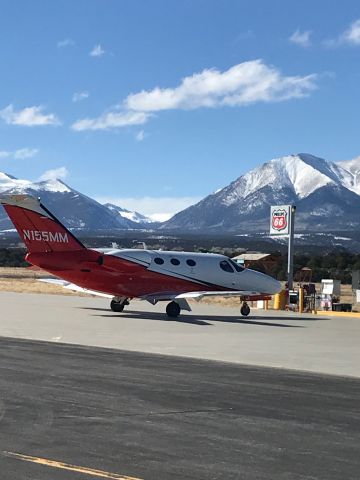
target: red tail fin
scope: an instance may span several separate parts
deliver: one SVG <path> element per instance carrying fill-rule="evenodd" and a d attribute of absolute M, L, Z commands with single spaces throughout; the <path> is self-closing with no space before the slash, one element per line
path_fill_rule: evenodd
<path fill-rule="evenodd" d="M 40 200 L 28 195 L 1 195 L 0 201 L 27 247 L 30 253 L 71 251 L 85 249 L 84 245 L 68 230 L 63 226 L 59 220 L 41 204 Z"/>

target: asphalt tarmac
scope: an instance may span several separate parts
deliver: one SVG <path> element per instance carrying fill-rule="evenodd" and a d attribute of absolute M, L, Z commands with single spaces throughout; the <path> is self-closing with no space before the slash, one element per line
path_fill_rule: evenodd
<path fill-rule="evenodd" d="M 346 375 L 360 377 L 360 318 L 354 318 L 301 315 L 284 312 L 253 310 L 248 318 L 239 316 L 239 308 L 227 308 L 216 305 L 192 303 L 193 312 L 182 314 L 178 319 L 169 320 L 165 313 L 166 301 L 153 306 L 146 302 L 132 301 L 123 313 L 117 314 L 109 310 L 109 301 L 105 299 L 54 295 L 22 294 L 0 292 L 0 336 L 77 344 L 144 352 L 232 362 L 236 363 L 295 369 L 327 374 Z"/>
<path fill-rule="evenodd" d="M 143 302 L 132 302 L 124 314 L 113 314 L 105 299 L 7 293 L 0 293 L 0 480 L 69 480 L 99 478 L 122 480 L 263 480 L 334 480 L 358 480 L 360 476 L 360 320 L 355 318 L 335 318 L 274 312 L 253 311 L 249 318 L 240 318 L 238 309 L 194 304 L 192 312 L 172 321 L 166 318 L 164 304 L 153 306 Z"/>
<path fill-rule="evenodd" d="M 36 341 L 0 338 L 0 478 L 6 480 L 64 480 L 98 478 L 160 480 L 208 480 L 213 479 L 240 480 L 315 480 L 358 480 L 360 469 L 360 380 L 277 369 L 246 366 L 219 362 Z"/>

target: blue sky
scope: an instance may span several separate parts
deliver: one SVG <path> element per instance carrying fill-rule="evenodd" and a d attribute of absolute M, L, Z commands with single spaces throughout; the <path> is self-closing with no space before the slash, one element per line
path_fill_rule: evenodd
<path fill-rule="evenodd" d="M 227 184 L 242 174 L 272 158 L 294 153 L 307 152 L 335 161 L 354 158 L 359 155 L 360 5 L 358 1 L 218 0 L 40 0 L 0 0 L 0 59 L 1 63 L 0 96 L 0 170 L 31 180 L 59 176 L 75 189 L 103 201 L 111 200 L 123 206 L 153 215 L 173 213 Z"/>

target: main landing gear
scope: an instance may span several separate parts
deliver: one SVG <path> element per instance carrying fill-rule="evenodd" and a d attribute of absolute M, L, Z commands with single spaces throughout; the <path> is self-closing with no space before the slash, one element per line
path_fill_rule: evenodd
<path fill-rule="evenodd" d="M 250 313 L 250 308 L 247 303 L 248 302 L 244 301 L 241 307 L 240 311 L 241 315 L 246 316 L 248 316 Z"/>
<path fill-rule="evenodd" d="M 166 309 L 166 313 L 168 317 L 174 318 L 178 317 L 181 311 L 181 307 L 180 306 L 177 302 L 173 301 L 172 301 L 167 305 Z"/>
<path fill-rule="evenodd" d="M 114 297 L 111 302 L 110 305 L 110 307 L 113 312 L 117 312 L 119 313 L 123 311 L 125 306 L 130 304 L 127 298 L 125 297 Z"/>

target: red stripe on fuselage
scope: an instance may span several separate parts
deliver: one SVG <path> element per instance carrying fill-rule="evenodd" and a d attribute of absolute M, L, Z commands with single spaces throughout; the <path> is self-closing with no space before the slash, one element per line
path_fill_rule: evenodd
<path fill-rule="evenodd" d="M 110 294 L 116 296 L 125 296 L 130 298 L 156 294 L 176 293 L 178 294 L 193 291 L 199 291 L 222 290 L 219 286 L 209 286 L 161 273 L 148 270 L 145 266 L 110 255 L 102 255 L 93 250 L 86 249 L 72 252 L 29 253 L 25 259 L 35 265 L 58 277 L 84 288 Z"/>

